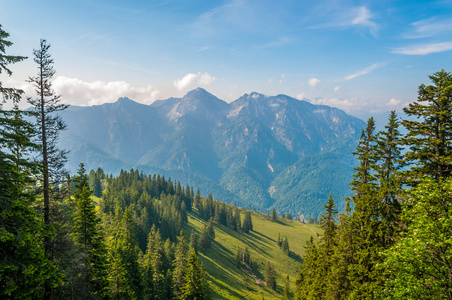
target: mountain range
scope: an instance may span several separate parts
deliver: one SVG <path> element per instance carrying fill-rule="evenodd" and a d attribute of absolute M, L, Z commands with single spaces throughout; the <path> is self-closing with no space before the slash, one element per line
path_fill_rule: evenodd
<path fill-rule="evenodd" d="M 212 193 L 215 198 L 241 206 L 262 211 L 274 208 L 280 213 L 289 213 L 293 215 L 316 216 L 323 211 L 323 205 L 331 192 L 342 211 L 344 203 L 340 200 L 350 194 L 349 184 L 356 161 L 352 155 L 365 123 L 337 108 L 313 104 L 284 95 L 268 96 L 257 93 L 246 94 L 231 103 L 224 102 L 200 87 L 189 92 L 183 97 L 156 101 L 150 105 L 139 104 L 127 98 L 120 98 L 117 102 L 87 107 L 71 106 L 60 113 L 68 127 L 60 136 L 60 147 L 70 150 L 67 168 L 73 174 L 82 161 L 88 170 L 100 167 L 106 172 L 116 174 L 122 169 L 134 168 L 149 173 L 157 173 L 192 186 L 199 186 L 202 194 Z"/>

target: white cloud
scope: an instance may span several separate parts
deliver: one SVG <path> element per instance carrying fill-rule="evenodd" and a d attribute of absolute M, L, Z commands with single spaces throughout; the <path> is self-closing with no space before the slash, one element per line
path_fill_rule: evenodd
<path fill-rule="evenodd" d="M 372 16 L 372 15 L 369 9 L 368 9 L 364 6 L 353 9 L 353 12 L 355 15 L 351 22 L 351 25 L 359 25 L 367 27 L 372 31 L 370 32 L 375 32 L 378 28 L 377 24 L 373 21 L 371 20 Z"/>
<path fill-rule="evenodd" d="M 400 104 L 401 102 L 401 100 L 398 100 L 394 98 L 391 99 L 384 105 L 389 106 L 396 106 Z"/>
<path fill-rule="evenodd" d="M 202 74 L 200 72 L 196 73 L 191 73 L 187 74 L 183 77 L 174 81 L 174 86 L 179 90 L 183 90 L 189 87 L 197 85 L 207 85 L 211 83 L 216 80 L 216 78 L 212 76 L 211 76 L 207 73 Z"/>
<path fill-rule="evenodd" d="M 316 78 L 312 78 L 308 80 L 308 84 L 313 87 L 314 87 L 320 83 L 320 80 Z"/>
<path fill-rule="evenodd" d="M 305 96 L 305 93 L 301 93 L 297 95 L 296 98 L 296 99 L 301 100 L 303 100 Z"/>
<path fill-rule="evenodd" d="M 368 28 L 371 34 L 375 35 L 378 30 L 378 24 L 372 20 L 373 16 L 371 12 L 368 8 L 364 6 L 344 8 L 337 9 L 336 13 L 328 17 L 333 20 L 323 24 L 309 27 L 312 28 L 330 28 L 335 27 L 339 28 L 356 27 L 356 26 Z"/>
<path fill-rule="evenodd" d="M 160 92 L 150 85 L 140 86 L 134 86 L 124 81 L 116 81 L 106 82 L 102 81 L 86 82 L 76 78 L 71 78 L 60 76 L 53 81 L 53 87 L 56 93 L 62 95 L 62 102 L 75 105 L 98 105 L 104 103 L 116 101 L 119 97 L 128 97 L 135 101 L 140 102 L 145 104 L 149 104 L 156 100 Z"/>
<path fill-rule="evenodd" d="M 352 74 L 348 76 L 346 76 L 345 80 L 350 80 L 357 77 L 367 74 L 378 68 L 382 66 L 382 64 L 380 64 L 376 63 L 364 69 Z"/>
<path fill-rule="evenodd" d="M 423 44 L 413 45 L 406 47 L 402 47 L 394 49 L 392 52 L 397 54 L 414 55 L 424 55 L 452 50 L 452 42 L 443 42 L 441 43 L 437 43 Z"/>
<path fill-rule="evenodd" d="M 414 28 L 414 30 L 410 32 L 403 34 L 402 37 L 410 39 L 417 38 L 423 38 L 435 36 L 444 32 L 452 31 L 452 18 L 440 20 L 434 18 L 430 18 L 415 22 L 411 24 Z"/>
<path fill-rule="evenodd" d="M 339 85 L 338 85 L 334 87 L 334 91 L 336 92 L 340 90 L 339 89 L 342 87 Z"/>
<path fill-rule="evenodd" d="M 334 98 L 318 98 L 309 101 L 313 104 L 320 105 L 325 105 L 338 108 L 343 110 L 348 113 L 353 112 L 360 111 L 364 109 L 365 109 L 368 104 L 366 101 L 362 101 L 356 98 L 350 99 L 342 99 L 336 98 L 332 97 Z"/>

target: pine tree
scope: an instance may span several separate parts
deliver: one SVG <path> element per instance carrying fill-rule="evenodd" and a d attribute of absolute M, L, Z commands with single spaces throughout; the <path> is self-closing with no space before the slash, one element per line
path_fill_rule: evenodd
<path fill-rule="evenodd" d="M 121 298 L 142 299 L 142 279 L 138 261 L 139 253 L 140 251 L 136 242 L 135 230 L 135 226 L 130 213 L 127 208 L 122 215 L 118 210 L 117 213 L 116 222 L 112 238 L 110 242 L 109 257 L 108 264 L 110 268 L 109 273 L 110 288 L 114 297 Z"/>
<path fill-rule="evenodd" d="M 187 251 L 188 249 L 183 230 L 182 230 L 178 239 L 178 243 L 176 247 L 175 259 L 173 262 L 173 294 L 176 299 L 180 299 L 183 293 L 183 289 L 186 283 L 185 281 L 188 255 Z"/>
<path fill-rule="evenodd" d="M 332 241 L 334 239 L 336 228 L 334 217 L 337 213 L 336 206 L 332 195 L 331 193 L 327 201 L 327 204 L 323 206 L 326 210 L 325 213 L 321 215 L 320 222 L 321 227 L 323 230 L 323 239 L 326 247 L 326 251 L 329 252 Z"/>
<path fill-rule="evenodd" d="M 13 101 L 14 110 L 5 112 L 0 102 L 0 250 L 0 298 L 11 299 L 29 299 L 42 297 L 41 290 L 42 284 L 49 279 L 54 271 L 53 265 L 48 261 L 40 244 L 43 232 L 43 224 L 33 208 L 36 202 L 36 197 L 31 188 L 35 183 L 34 176 L 38 170 L 38 166 L 28 161 L 27 156 L 32 151 L 36 151 L 37 146 L 29 138 L 35 134 L 34 127 L 24 119 L 26 113 L 19 110 L 18 105 L 23 91 L 13 88 L 5 88 L 0 81 L 0 91 L 5 101 Z M 5 73 L 11 77 L 12 73 L 8 65 L 22 61 L 27 57 L 7 55 L 5 49 L 13 44 L 6 39 L 10 36 L 0 26 L 0 73 Z"/>
<path fill-rule="evenodd" d="M 273 266 L 270 262 L 267 262 L 265 274 L 266 282 L 267 287 L 272 288 L 270 289 L 276 290 L 277 285 L 276 282 L 276 273 Z"/>
<path fill-rule="evenodd" d="M 412 181 L 417 181 L 416 177 L 427 175 L 438 179 L 444 177 L 450 176 L 452 169 L 452 112 L 450 108 L 452 105 L 452 74 L 443 70 L 430 75 L 429 77 L 434 85 L 419 85 L 418 100 L 410 103 L 408 107 L 404 108 L 404 112 L 410 117 L 416 117 L 416 119 L 406 119 L 401 122 L 408 132 L 404 138 L 404 144 L 410 148 L 405 154 L 405 160 L 411 167 L 408 173 Z"/>
<path fill-rule="evenodd" d="M 77 291 L 78 297 L 87 298 L 88 295 L 94 295 L 100 298 L 104 298 L 107 294 L 108 281 L 107 277 L 106 256 L 106 248 L 102 228 L 93 202 L 91 199 L 92 192 L 89 188 L 88 178 L 85 172 L 84 165 L 80 164 L 78 175 L 74 180 L 75 183 L 74 200 L 76 207 L 74 214 L 72 229 L 73 228 L 72 235 L 79 252 L 81 263 L 77 277 L 81 280 L 84 285 L 89 288 Z M 83 294 L 86 290 L 87 294 Z"/>
<path fill-rule="evenodd" d="M 192 230 L 190 238 L 190 251 L 192 248 L 195 252 L 197 256 L 198 254 L 198 239 L 194 231 L 195 230 Z"/>
<path fill-rule="evenodd" d="M 283 298 L 281 299 L 285 300 L 289 300 L 290 298 L 290 280 L 288 275 L 287 275 L 284 286 L 283 294 Z"/>
<path fill-rule="evenodd" d="M 281 247 L 283 251 L 286 255 L 289 255 L 290 253 L 288 238 L 286 236 L 283 242 L 282 241 L 282 245 Z"/>
<path fill-rule="evenodd" d="M 180 299 L 183 300 L 199 300 L 210 299 L 209 287 L 207 282 L 207 278 L 203 264 L 199 261 L 198 257 L 192 249 L 188 257 L 187 268 L 185 280 L 185 285 L 183 289 L 183 293 Z"/>
<path fill-rule="evenodd" d="M 214 227 L 213 218 L 210 218 L 209 223 L 207 229 L 207 231 L 209 235 L 211 238 L 211 240 L 215 240 L 215 232 Z"/>
<path fill-rule="evenodd" d="M 243 221 L 242 228 L 243 232 L 248 233 L 253 230 L 253 226 L 251 216 L 251 214 L 248 210 L 245 214 L 244 220 Z"/>
<path fill-rule="evenodd" d="M 203 231 L 202 231 L 199 244 L 201 248 L 202 248 L 204 252 L 210 247 L 212 240 L 212 238 L 210 234 L 206 225 L 204 225 Z"/>
<path fill-rule="evenodd" d="M 38 75 L 35 77 L 30 77 L 28 81 L 35 87 L 37 94 L 37 98 L 28 98 L 28 102 L 32 105 L 36 114 L 36 128 L 39 133 L 37 141 L 41 148 L 40 158 L 40 163 L 42 167 L 42 173 L 40 177 L 44 206 L 44 222 L 48 231 L 45 237 L 44 244 L 45 252 L 48 258 L 53 258 L 51 232 L 51 207 L 52 187 L 59 184 L 65 176 L 66 172 L 63 167 L 67 159 L 67 152 L 58 149 L 57 144 L 59 132 L 65 129 L 66 125 L 59 116 L 54 113 L 65 109 L 69 106 L 60 103 L 60 96 L 55 94 L 52 88 L 51 80 L 55 73 L 53 66 L 53 60 L 49 52 L 50 45 L 44 40 L 40 40 L 40 49 L 33 51 L 34 55 L 34 60 L 38 66 Z M 50 281 L 46 281 L 45 292 L 45 299 L 52 299 L 52 289 Z"/>
<path fill-rule="evenodd" d="M 237 228 L 234 230 L 238 230 L 242 229 L 241 218 L 240 213 L 238 209 L 235 209 L 234 217 L 236 225 L 234 228 Z"/>
<path fill-rule="evenodd" d="M 274 222 L 278 221 L 277 212 L 276 214 L 276 210 L 277 209 L 273 208 L 272 213 L 272 221 Z"/>

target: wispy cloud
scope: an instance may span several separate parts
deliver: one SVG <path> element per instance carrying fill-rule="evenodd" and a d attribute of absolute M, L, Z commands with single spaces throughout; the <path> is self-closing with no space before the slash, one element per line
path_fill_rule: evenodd
<path fill-rule="evenodd" d="M 316 78 L 312 78 L 308 80 L 308 84 L 313 87 L 314 87 L 320 83 L 320 80 Z"/>
<path fill-rule="evenodd" d="M 256 46 L 256 48 L 271 48 L 283 46 L 290 43 L 293 39 L 292 38 L 284 37 L 279 37 L 279 38 L 275 40 L 259 46 Z"/>
<path fill-rule="evenodd" d="M 326 23 L 321 24 L 309 27 L 312 28 L 335 28 L 357 27 L 361 27 L 368 28 L 371 34 L 375 35 L 379 28 L 378 24 L 373 20 L 373 15 L 369 9 L 363 5 L 359 7 L 354 7 L 345 9 L 341 9 L 332 16 L 330 16 L 333 20 Z"/>
<path fill-rule="evenodd" d="M 196 85 L 201 85 L 199 86 L 207 85 L 211 83 L 217 79 L 207 73 L 200 74 L 202 73 L 199 72 L 197 73 L 189 73 L 182 77 L 174 81 L 174 86 L 179 90 L 183 90 L 189 87 Z"/>
<path fill-rule="evenodd" d="M 340 90 L 341 86 L 339 85 L 338 85 L 334 87 L 334 91 L 336 92 Z"/>
<path fill-rule="evenodd" d="M 360 76 L 365 75 L 382 66 L 384 65 L 380 63 L 376 63 L 362 70 L 356 72 L 352 74 L 345 77 L 345 80 L 350 80 Z"/>
<path fill-rule="evenodd" d="M 432 37 L 437 35 L 448 31 L 452 31 L 452 18 L 440 20 L 436 18 L 430 18 L 415 22 L 411 24 L 414 27 L 413 30 L 402 35 L 403 38 L 411 39 Z"/>
<path fill-rule="evenodd" d="M 218 47 L 219 46 L 206 46 L 198 48 L 194 51 L 196 52 L 199 52 L 208 51 Z"/>
<path fill-rule="evenodd" d="M 413 55 L 426 55 L 434 53 L 444 52 L 447 51 L 452 50 L 452 42 L 443 42 L 439 43 L 419 44 L 405 47 L 402 47 L 393 49 L 392 53 L 398 54 Z"/>

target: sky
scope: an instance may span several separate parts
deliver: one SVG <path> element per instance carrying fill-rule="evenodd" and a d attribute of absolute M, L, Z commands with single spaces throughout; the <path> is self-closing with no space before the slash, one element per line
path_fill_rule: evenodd
<path fill-rule="evenodd" d="M 353 115 L 363 118 L 393 110 L 399 111 L 409 103 L 416 100 L 419 84 L 430 84 L 428 76 L 442 69 L 452 72 L 452 0 L 416 1 L 281 0 L 277 1 L 263 0 L 186 1 L 170 0 L 129 1 L 106 0 L 59 0 L 0 0 L 0 23 L 14 44 L 7 49 L 7 54 L 29 56 L 27 60 L 12 66 L 13 76 L 0 75 L 0 80 L 4 86 L 12 86 L 24 89 L 27 95 L 33 96 L 33 90 L 26 82 L 26 78 L 37 75 L 37 67 L 33 60 L 33 49 L 39 48 L 40 39 L 47 39 L 56 72 L 52 86 L 64 102 L 73 105 L 96 105 L 114 101 L 123 96 L 144 104 L 171 97 L 181 97 L 194 88 L 201 87 L 223 100 L 230 102 L 247 93 L 256 92 L 271 96 L 282 94 L 313 103 L 337 107 Z"/>

